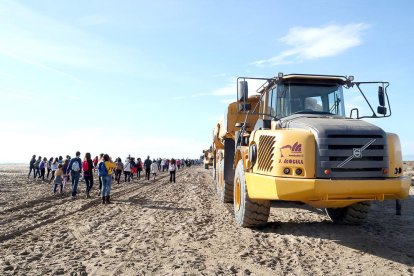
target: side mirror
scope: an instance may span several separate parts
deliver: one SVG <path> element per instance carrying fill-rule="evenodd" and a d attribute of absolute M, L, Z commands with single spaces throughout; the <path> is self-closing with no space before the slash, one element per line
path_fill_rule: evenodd
<path fill-rule="evenodd" d="M 379 86 L 378 89 L 378 93 L 379 105 L 383 107 L 385 106 L 385 97 L 384 90 L 382 86 Z M 380 114 L 382 114 L 381 112 Z"/>
<path fill-rule="evenodd" d="M 383 106 L 378 106 L 377 109 L 377 113 L 382 115 L 386 115 L 387 113 L 387 108 Z"/>
<path fill-rule="evenodd" d="M 239 81 L 238 92 L 238 100 L 239 102 L 243 102 L 247 101 L 248 95 L 248 82 L 246 81 Z"/>

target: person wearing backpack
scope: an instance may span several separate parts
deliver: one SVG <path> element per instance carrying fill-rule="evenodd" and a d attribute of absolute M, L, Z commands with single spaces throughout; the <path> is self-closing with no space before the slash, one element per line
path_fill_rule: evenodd
<path fill-rule="evenodd" d="M 30 159 L 29 168 L 28 180 L 30 177 L 30 175 L 33 169 L 33 174 L 35 174 L 35 167 L 34 165 L 36 161 L 36 155 L 33 155 L 31 161 Z"/>
<path fill-rule="evenodd" d="M 71 159 L 70 160 L 67 170 L 67 173 L 70 174 L 72 182 L 72 199 L 75 199 L 77 194 L 77 190 L 79 181 L 80 174 L 82 166 L 82 161 L 80 157 L 80 153 L 78 150 L 76 153 L 76 157 Z"/>
<path fill-rule="evenodd" d="M 124 175 L 125 179 L 124 182 L 130 182 L 131 178 L 131 165 L 129 157 L 128 159 L 127 157 L 126 162 L 124 168 Z"/>
<path fill-rule="evenodd" d="M 169 165 L 170 179 L 170 183 L 173 182 L 175 183 L 175 177 L 177 168 L 176 166 L 176 162 L 174 158 L 172 158 L 170 163 Z"/>
<path fill-rule="evenodd" d="M 146 173 L 146 176 L 145 176 L 147 180 L 150 180 L 150 176 L 151 168 L 152 160 L 151 162 L 150 157 L 149 155 L 145 161 L 144 160 L 144 165 Z"/>
<path fill-rule="evenodd" d="M 109 156 L 110 155 L 106 154 L 102 157 L 104 162 L 101 162 L 98 166 L 98 170 L 102 178 L 102 204 L 110 204 L 110 193 L 111 189 L 112 173 L 115 168 L 116 170 L 116 164 L 111 161 Z"/>
<path fill-rule="evenodd" d="M 91 154 L 90 153 L 86 153 L 82 165 L 82 169 L 86 186 L 86 198 L 90 198 L 90 192 L 92 188 L 93 184 L 93 172 L 94 166 L 93 162 L 91 158 Z"/>
<path fill-rule="evenodd" d="M 120 178 L 124 168 L 124 164 L 122 163 L 121 158 L 118 157 L 116 161 L 117 161 L 116 164 L 115 177 L 115 179 L 119 185 L 120 182 Z"/>

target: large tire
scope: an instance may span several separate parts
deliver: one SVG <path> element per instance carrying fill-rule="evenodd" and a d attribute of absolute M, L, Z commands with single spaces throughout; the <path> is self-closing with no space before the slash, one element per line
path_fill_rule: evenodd
<path fill-rule="evenodd" d="M 343 224 L 347 224 L 356 225 L 364 223 L 367 219 L 370 207 L 370 202 L 359 202 L 349 206 L 341 208 L 325 208 L 327 214 L 334 223 Z"/>
<path fill-rule="evenodd" d="M 235 173 L 234 168 L 234 164 L 235 146 L 235 142 L 234 140 L 230 138 L 226 138 L 224 142 L 224 178 L 225 182 L 229 185 L 229 188 L 231 185 L 231 190 L 233 190 L 234 176 Z"/>
<path fill-rule="evenodd" d="M 239 161 L 236 168 L 234 180 L 234 207 L 235 219 L 237 224 L 243 227 L 254 227 L 263 225 L 267 223 L 270 211 L 270 200 L 254 200 L 249 198 L 248 195 L 243 164 L 241 159 Z"/>
<path fill-rule="evenodd" d="M 225 203 L 229 203 L 233 202 L 233 185 L 229 185 L 224 179 L 224 160 L 223 159 L 217 161 L 216 169 L 217 173 L 216 180 L 216 190 L 219 198 L 221 202 Z"/>

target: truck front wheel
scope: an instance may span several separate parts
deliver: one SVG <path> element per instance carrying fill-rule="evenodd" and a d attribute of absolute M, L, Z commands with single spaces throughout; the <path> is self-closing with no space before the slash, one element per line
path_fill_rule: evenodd
<path fill-rule="evenodd" d="M 359 202 L 349 206 L 341 208 L 325 208 L 327 214 L 334 223 L 343 224 L 351 224 L 355 225 L 360 224 L 366 221 L 370 207 L 370 202 Z"/>
<path fill-rule="evenodd" d="M 249 198 L 248 196 L 243 165 L 242 160 L 239 160 L 236 168 L 234 180 L 234 193 L 233 191 L 234 199 L 233 198 L 234 205 L 234 209 L 235 217 L 237 224 L 243 227 L 253 227 L 263 225 L 267 223 L 270 211 L 270 200 L 254 200 Z"/>

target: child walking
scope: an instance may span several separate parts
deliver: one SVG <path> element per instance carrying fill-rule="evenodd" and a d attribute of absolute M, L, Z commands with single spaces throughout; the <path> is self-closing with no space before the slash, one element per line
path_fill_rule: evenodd
<path fill-rule="evenodd" d="M 154 182 L 155 180 L 156 174 L 157 174 L 159 170 L 158 165 L 158 163 L 154 160 L 156 159 L 154 159 L 151 165 L 151 170 L 153 177 Z"/>
<path fill-rule="evenodd" d="M 63 181 L 64 173 L 62 167 L 63 169 L 63 165 L 62 164 L 58 164 L 58 168 L 56 172 L 55 173 L 54 186 L 53 193 L 56 194 L 56 190 L 59 185 L 60 187 L 60 194 L 63 195 Z"/>

